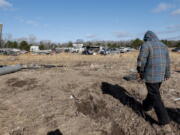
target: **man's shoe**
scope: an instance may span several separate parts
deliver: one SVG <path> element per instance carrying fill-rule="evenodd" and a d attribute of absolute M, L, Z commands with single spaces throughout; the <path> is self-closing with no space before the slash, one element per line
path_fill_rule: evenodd
<path fill-rule="evenodd" d="M 152 107 L 146 107 L 143 105 L 142 104 L 143 111 L 147 112 L 152 110 L 154 108 Z"/>
<path fill-rule="evenodd" d="M 150 105 L 146 103 L 147 101 L 145 100 L 147 99 L 143 100 L 142 105 L 143 110 L 146 112 L 147 112 L 153 109 L 153 105 Z"/>
<path fill-rule="evenodd" d="M 143 111 L 147 112 L 152 110 L 152 108 L 148 109 L 143 108 Z"/>

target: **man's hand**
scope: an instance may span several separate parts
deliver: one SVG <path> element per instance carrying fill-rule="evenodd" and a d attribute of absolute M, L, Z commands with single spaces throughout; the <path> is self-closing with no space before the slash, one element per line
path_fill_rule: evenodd
<path fill-rule="evenodd" d="M 144 78 L 144 74 L 142 73 L 140 73 L 140 77 L 143 81 Z"/>
<path fill-rule="evenodd" d="M 136 73 L 137 78 L 140 79 L 140 74 L 138 73 Z"/>
<path fill-rule="evenodd" d="M 144 76 L 140 69 L 142 68 L 138 66 L 137 67 L 137 73 L 138 71 L 137 76 L 138 80 L 143 80 L 144 78 Z"/>
<path fill-rule="evenodd" d="M 143 80 L 144 78 L 143 74 L 139 73 L 137 73 L 137 79 L 139 80 Z"/>

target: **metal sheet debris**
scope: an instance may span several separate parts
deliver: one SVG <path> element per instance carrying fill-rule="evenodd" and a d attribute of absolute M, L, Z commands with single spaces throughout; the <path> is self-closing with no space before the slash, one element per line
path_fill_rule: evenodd
<path fill-rule="evenodd" d="M 17 72 L 23 69 L 37 69 L 50 68 L 63 67 L 65 66 L 57 65 L 39 65 L 35 64 L 27 65 L 23 65 L 17 64 L 19 65 L 7 66 L 0 65 L 0 76 L 12 73 Z"/>
<path fill-rule="evenodd" d="M 175 103 L 177 101 L 180 101 L 180 98 L 178 98 L 174 99 Z"/>
<path fill-rule="evenodd" d="M 123 79 L 127 81 L 131 81 L 138 80 L 137 76 L 138 75 L 134 73 L 123 77 Z"/>
<path fill-rule="evenodd" d="M 5 66 L 0 68 L 0 75 L 3 75 L 16 72 L 21 70 L 22 68 L 22 66 L 20 65 L 16 65 L 12 66 Z"/>

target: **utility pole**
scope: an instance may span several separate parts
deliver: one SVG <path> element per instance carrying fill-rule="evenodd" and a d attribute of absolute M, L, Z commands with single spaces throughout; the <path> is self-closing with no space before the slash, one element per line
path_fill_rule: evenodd
<path fill-rule="evenodd" d="M 3 24 L 0 24 L 0 47 L 2 47 L 2 34 Z"/>

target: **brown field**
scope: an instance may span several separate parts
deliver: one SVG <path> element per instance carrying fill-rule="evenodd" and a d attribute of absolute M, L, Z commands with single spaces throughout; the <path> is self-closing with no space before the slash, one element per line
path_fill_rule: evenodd
<path fill-rule="evenodd" d="M 24 70 L 11 74 L 5 75 L 0 77 L 0 135 L 47 135 L 48 132 L 58 129 L 62 132 L 63 135 L 163 135 L 161 127 L 156 124 L 157 119 L 154 111 L 146 112 L 148 113 L 142 112 L 140 104 L 147 94 L 145 85 L 136 81 L 126 82 L 128 81 L 123 80 L 123 76 L 128 75 L 131 69 L 135 69 L 136 67 L 137 52 L 126 53 L 126 54 L 102 56 L 101 55 L 89 56 L 74 54 L 44 55 L 37 55 L 27 54 L 19 56 L 0 56 L 0 65 L 29 64 L 51 64 L 61 66 L 56 68 L 29 70 Z M 161 88 L 162 98 L 172 119 L 171 124 L 173 130 L 176 135 L 180 135 L 180 101 L 175 102 L 173 99 L 180 98 L 180 73 L 175 71 L 180 71 L 180 53 L 171 53 L 172 73 L 171 79 L 165 82 Z M 106 90 L 115 92 L 114 98 L 112 94 L 103 94 Z"/>

